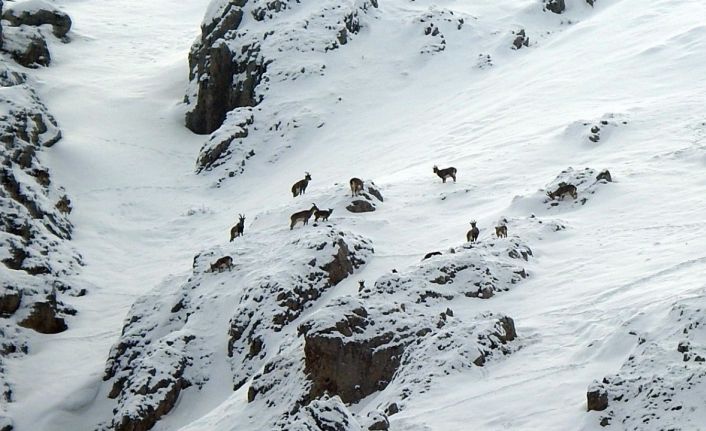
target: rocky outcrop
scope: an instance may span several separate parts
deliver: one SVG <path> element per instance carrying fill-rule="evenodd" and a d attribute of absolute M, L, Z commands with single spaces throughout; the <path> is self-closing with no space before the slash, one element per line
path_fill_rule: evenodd
<path fill-rule="evenodd" d="M 55 206 L 65 192 L 51 179 L 51 172 L 40 160 L 41 152 L 54 145 L 61 139 L 61 133 L 57 123 L 35 92 L 33 79 L 9 57 L 28 67 L 48 64 L 49 57 L 45 37 L 40 28 L 15 22 L 12 18 L 18 8 L 40 4 L 36 2 L 11 3 L 11 7 L 3 12 L 0 0 L 0 12 L 3 16 L 0 41 L 0 166 L 0 325 L 0 357 L 16 356 L 28 353 L 32 333 L 55 334 L 67 329 L 68 316 L 75 314 L 75 310 L 65 304 L 62 299 L 67 295 L 81 295 L 86 291 L 73 287 L 68 280 L 80 269 L 81 257 L 70 244 L 73 226 L 65 213 Z M 0 386 L 5 402 L 13 402 L 13 390 L 5 375 L 6 370 L 0 362 Z M 4 415 L 4 404 L 0 402 L 0 429 L 12 429 L 12 420 Z"/>
<path fill-rule="evenodd" d="M 46 38 L 41 26 L 46 25 L 52 26 L 54 36 L 68 42 L 67 34 L 71 27 L 71 20 L 69 16 L 43 0 L 24 1 L 10 4 L 11 6 L 0 12 L 3 19 L 7 25 L 1 29 L 0 48 L 12 56 L 17 63 L 28 68 L 34 68 L 48 66 L 51 61 L 51 56 Z"/>
<path fill-rule="evenodd" d="M 403 374 L 399 370 L 403 363 L 410 366 L 417 354 L 408 350 L 429 348 L 422 340 L 436 338 L 431 344 L 457 336 L 456 330 L 463 331 L 453 319 L 445 314 L 441 317 L 419 314 L 395 304 L 387 306 L 365 306 L 365 301 L 348 298 L 331 305 L 327 311 L 332 314 L 322 316 L 303 324 L 298 331 L 304 335 L 305 371 L 312 383 L 307 399 L 316 399 L 326 393 L 338 395 L 344 403 L 355 403 L 373 393 L 384 390 L 397 374 Z M 505 345 L 516 338 L 513 320 L 499 315 L 495 321 L 495 330 L 483 335 L 493 339 L 494 348 Z M 492 349 L 486 350 L 479 346 L 477 350 L 469 349 L 467 363 L 482 366 L 492 354 Z M 483 337 L 474 338 L 484 345 Z"/>
<path fill-rule="evenodd" d="M 19 27 L 22 26 L 30 26 L 37 27 L 43 25 L 51 25 L 53 29 L 53 34 L 58 38 L 64 38 L 70 30 L 72 25 L 72 21 L 68 14 L 60 10 L 43 0 L 34 0 L 30 2 L 24 2 L 14 3 L 2 13 L 2 19 L 6 20 L 11 26 Z"/>
<path fill-rule="evenodd" d="M 544 0 L 544 9 L 550 11 L 556 14 L 560 14 L 564 12 L 566 8 L 565 0 Z"/>
<path fill-rule="evenodd" d="M 290 339 L 251 381 L 248 393 L 249 402 L 257 405 L 253 409 L 267 406 L 273 416 L 272 429 L 295 429 L 304 420 L 299 412 L 324 400 L 335 403 L 341 414 L 336 415 L 340 422 L 337 429 L 387 429 L 389 422 L 386 416 L 400 411 L 413 398 L 431 389 L 439 378 L 471 368 L 484 366 L 490 361 L 511 353 L 517 348 L 515 327 L 512 319 L 501 314 L 486 313 L 463 319 L 447 308 L 442 314 L 435 311 L 443 298 L 420 302 L 410 301 L 410 293 L 425 291 L 424 279 L 415 276 L 408 289 L 360 291 L 358 295 L 339 297 L 298 325 L 298 338 Z M 345 405 L 369 398 L 373 394 L 380 394 L 376 399 L 387 400 L 384 404 L 370 403 L 357 414 L 350 413 Z M 459 295 L 462 282 L 448 285 L 449 298 Z M 380 279 L 375 285 L 384 285 L 386 280 Z"/>
<path fill-rule="evenodd" d="M 363 288 L 361 295 L 365 297 L 405 292 L 408 300 L 418 303 L 423 303 L 454 299 L 459 295 L 476 298 L 488 299 L 500 292 L 509 290 L 529 275 L 522 264 L 532 256 L 532 250 L 515 237 L 504 240 L 485 242 L 472 246 L 455 248 L 449 253 L 424 261 L 408 272 L 394 272 L 382 277 L 372 286 Z"/>
<path fill-rule="evenodd" d="M 684 413 L 694 412 L 703 407 L 702 401 L 706 395 L 706 346 L 703 342 L 706 338 L 706 294 L 702 293 L 697 296 L 677 302 L 666 317 L 654 322 L 644 332 L 630 331 L 636 338 L 635 346 L 618 372 L 595 381 L 589 387 L 587 393 L 587 408 L 601 426 L 611 426 L 616 429 L 698 429 L 702 424 L 697 416 Z"/>
<path fill-rule="evenodd" d="M 548 183 L 546 187 L 528 196 L 517 196 L 513 201 L 513 206 L 524 207 L 528 205 L 539 207 L 551 214 L 557 211 L 577 209 L 585 205 L 599 192 L 605 187 L 610 186 L 610 182 L 606 180 L 606 174 L 593 168 L 576 169 L 569 167 L 561 172 L 555 179 Z M 575 197 L 571 190 L 575 186 Z"/>
<path fill-rule="evenodd" d="M 32 329 L 39 333 L 48 334 L 54 334 L 62 332 L 66 330 L 67 326 L 63 318 L 57 316 L 58 312 L 56 301 L 50 302 L 35 302 L 29 312 L 28 316 L 18 323 L 20 326 Z"/>
<path fill-rule="evenodd" d="M 294 265 L 302 269 L 293 273 L 293 278 L 280 280 L 269 278 L 252 286 L 253 290 L 246 293 L 237 307 L 230 324 L 228 351 L 232 359 L 235 388 L 239 387 L 259 369 L 269 347 L 267 342 L 268 334 L 279 332 L 300 317 L 305 310 L 315 304 L 325 292 L 346 278 L 367 261 L 373 250 L 368 240 L 351 234 L 342 233 L 327 227 L 319 227 L 312 235 L 308 233 L 304 242 L 298 241 L 298 247 L 302 247 L 310 257 Z"/>
<path fill-rule="evenodd" d="M 529 38 L 526 34 L 525 30 L 523 29 L 522 29 L 517 32 L 513 41 L 513 47 L 516 51 L 517 50 L 521 49 L 524 45 L 524 47 L 528 47 L 529 45 Z"/>
<path fill-rule="evenodd" d="M 375 211 L 378 205 L 384 201 L 382 194 L 375 184 L 371 181 L 364 181 L 363 189 L 358 193 L 357 197 L 353 197 L 350 202 L 346 207 L 347 210 L 353 213 L 362 213 Z"/>
<path fill-rule="evenodd" d="M 187 127 L 198 134 L 211 134 L 198 156 L 196 172 L 220 171 L 218 182 L 241 174 L 248 160 L 256 155 L 266 143 L 278 142 L 278 152 L 289 148 L 299 129 L 306 127 L 315 128 L 323 125 L 319 115 L 297 104 L 285 107 L 280 104 L 263 103 L 273 87 L 280 87 L 301 78 L 325 74 L 327 68 L 321 56 L 349 42 L 365 26 L 364 18 L 377 8 L 376 0 L 357 0 L 314 2 L 310 0 L 279 0 L 275 2 L 263 0 L 215 0 L 201 26 L 202 35 L 190 51 L 190 82 L 185 98 L 188 109 L 185 119 Z"/>
<path fill-rule="evenodd" d="M 38 28 L 23 25 L 18 27 L 7 27 L 3 28 L 4 38 L 3 50 L 11 55 L 16 62 L 21 65 L 28 68 L 35 68 L 50 65 L 51 57 L 46 40 Z"/>
<path fill-rule="evenodd" d="M 261 87 L 261 83 L 274 79 L 286 79 L 299 68 L 286 71 L 281 69 L 268 73 L 269 66 L 278 60 L 282 51 L 328 50 L 347 43 L 352 34 L 357 33 L 361 27 L 358 17 L 358 12 L 377 7 L 377 0 L 354 1 L 334 6 L 324 6 L 318 11 L 318 15 L 310 17 L 312 27 L 319 28 L 313 22 L 324 21 L 331 22 L 325 27 L 328 34 L 310 37 L 308 25 L 300 26 L 299 20 L 280 13 L 286 10 L 298 8 L 301 1 L 281 0 L 274 2 L 262 0 L 238 0 L 213 6 L 213 12 L 205 18 L 200 39 L 192 48 L 189 58 L 192 89 L 186 100 L 193 106 L 186 115 L 186 126 L 196 133 L 206 134 L 213 132 L 222 125 L 228 112 L 238 108 L 255 106 L 261 102 L 267 89 Z M 277 21 L 277 25 L 268 26 L 265 31 L 257 23 L 263 21 Z M 296 40 L 308 41 L 301 44 L 282 43 L 281 36 L 291 41 Z"/>
<path fill-rule="evenodd" d="M 172 409 L 181 393 L 189 388 L 200 389 L 211 379 L 210 371 L 218 355 L 220 362 L 230 363 L 233 383 L 237 389 L 263 366 L 266 355 L 278 347 L 273 340 L 274 333 L 287 331 L 288 326 L 320 300 L 323 295 L 364 263 L 372 252 L 369 241 L 353 234 L 322 226 L 299 231 L 296 238 L 283 241 L 274 249 L 271 234 L 253 233 L 221 248 L 206 251 L 195 257 L 192 275 L 182 286 L 164 285 L 136 302 L 129 315 L 119 341 L 113 347 L 106 365 L 104 380 L 110 385 L 109 397 L 116 400 L 114 416 L 101 425 L 102 429 L 130 430 L 151 428 L 161 417 Z M 210 271 L 211 264 L 222 255 L 232 256 L 230 271 Z M 212 336 L 200 330 L 204 325 L 223 334 L 215 344 Z M 272 253 L 273 259 L 267 267 L 260 264 L 264 251 Z"/>

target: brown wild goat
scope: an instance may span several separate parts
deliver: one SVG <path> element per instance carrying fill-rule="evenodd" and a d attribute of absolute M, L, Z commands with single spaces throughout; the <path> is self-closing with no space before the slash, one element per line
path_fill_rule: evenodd
<path fill-rule="evenodd" d="M 351 178 L 349 182 L 352 194 L 352 198 L 358 195 L 362 190 L 363 192 L 363 182 L 361 179 L 354 177 L 355 178 Z"/>
<path fill-rule="evenodd" d="M 333 209 L 323 210 L 317 209 L 314 214 L 315 218 L 315 221 L 318 221 L 320 217 L 323 221 L 328 221 L 329 218 L 333 211 Z"/>
<path fill-rule="evenodd" d="M 293 197 L 297 197 L 299 195 L 304 194 L 309 182 L 310 180 L 311 182 L 311 177 L 309 173 L 305 171 L 305 178 L 296 182 L 292 187 L 291 189 L 293 196 Z"/>
<path fill-rule="evenodd" d="M 467 241 L 472 242 L 476 242 L 477 239 L 479 235 L 479 230 L 476 226 L 476 222 L 475 220 L 470 222 L 470 223 L 472 227 L 467 233 Z"/>
<path fill-rule="evenodd" d="M 291 222 L 290 226 L 290 230 L 292 230 L 296 223 L 301 221 L 304 225 L 308 225 L 308 222 L 311 217 L 318 209 L 315 204 L 312 204 L 312 208 L 308 210 L 300 211 L 292 214 L 290 218 Z"/>
<path fill-rule="evenodd" d="M 225 270 L 230 270 L 233 266 L 233 258 L 229 256 L 225 256 L 220 258 L 210 265 L 210 272 L 221 272 Z"/>
<path fill-rule="evenodd" d="M 558 199 L 562 200 L 565 195 L 570 195 L 573 199 L 577 199 L 577 190 L 576 186 L 562 182 L 554 192 L 546 192 L 550 199 Z"/>
<path fill-rule="evenodd" d="M 457 172 L 456 168 L 452 167 L 447 168 L 443 169 L 437 169 L 439 168 L 435 165 L 433 168 L 433 172 L 439 176 L 442 180 L 444 184 L 445 183 L 447 178 L 452 178 L 455 184 L 456 180 L 456 172 Z"/>
<path fill-rule="evenodd" d="M 239 221 L 236 225 L 231 228 L 230 235 L 230 240 L 231 242 L 236 238 L 243 235 L 244 233 L 245 216 L 241 214 L 239 214 Z"/>
<path fill-rule="evenodd" d="M 507 226 L 505 225 L 495 226 L 496 237 L 497 236 L 498 238 L 505 237 L 506 239 L 507 235 Z"/>

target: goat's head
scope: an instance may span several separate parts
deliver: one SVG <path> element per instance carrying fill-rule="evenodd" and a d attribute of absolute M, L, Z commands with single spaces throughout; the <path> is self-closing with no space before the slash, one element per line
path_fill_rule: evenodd
<path fill-rule="evenodd" d="M 308 182 L 309 181 L 312 179 L 310 174 L 309 172 L 305 172 L 305 178 Z"/>

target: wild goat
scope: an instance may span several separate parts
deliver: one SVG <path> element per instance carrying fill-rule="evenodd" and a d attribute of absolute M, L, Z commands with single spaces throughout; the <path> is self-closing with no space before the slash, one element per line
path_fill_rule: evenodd
<path fill-rule="evenodd" d="M 358 195 L 362 190 L 363 192 L 363 182 L 361 179 L 354 177 L 355 178 L 351 178 L 349 182 L 352 194 L 352 198 Z"/>
<path fill-rule="evenodd" d="M 495 227 L 496 236 L 499 238 L 505 237 L 506 239 L 507 235 L 507 226 L 505 225 L 501 225 Z"/>
<path fill-rule="evenodd" d="M 239 214 L 239 221 L 236 225 L 231 228 L 230 235 L 230 240 L 231 242 L 236 238 L 243 235 L 244 233 L 245 216 L 241 214 Z"/>
<path fill-rule="evenodd" d="M 315 221 L 318 221 L 320 217 L 323 221 L 328 221 L 329 218 L 333 211 L 333 209 L 323 210 L 317 209 L 314 214 L 315 218 Z"/>
<path fill-rule="evenodd" d="M 291 218 L 290 230 L 292 230 L 296 223 L 300 221 L 305 225 L 308 225 L 308 222 L 311 217 L 318 209 L 316 205 L 312 204 L 312 209 L 297 212 L 291 215 L 290 220 Z"/>
<path fill-rule="evenodd" d="M 470 223 L 472 227 L 467 233 L 467 241 L 472 242 L 476 242 L 477 239 L 479 235 L 479 230 L 476 226 L 477 222 L 475 220 L 470 222 Z"/>
<path fill-rule="evenodd" d="M 578 198 L 577 197 L 577 189 L 574 185 L 561 182 L 558 187 L 554 192 L 546 192 L 550 199 L 563 199 L 564 196 L 568 194 L 574 199 Z"/>
<path fill-rule="evenodd" d="M 229 256 L 225 256 L 220 258 L 210 265 L 210 272 L 221 272 L 225 270 L 230 270 L 233 266 L 233 258 Z"/>
<path fill-rule="evenodd" d="M 296 182 L 292 187 L 291 190 L 294 198 L 301 194 L 304 194 L 309 182 L 310 180 L 311 182 L 311 177 L 309 173 L 305 171 L 305 178 Z"/>
<path fill-rule="evenodd" d="M 440 169 L 435 165 L 433 168 L 433 172 L 439 176 L 442 180 L 444 184 L 445 183 L 447 178 L 449 178 L 449 177 L 453 179 L 454 183 L 456 182 L 456 175 L 457 169 L 453 167 L 446 168 L 444 169 Z"/>

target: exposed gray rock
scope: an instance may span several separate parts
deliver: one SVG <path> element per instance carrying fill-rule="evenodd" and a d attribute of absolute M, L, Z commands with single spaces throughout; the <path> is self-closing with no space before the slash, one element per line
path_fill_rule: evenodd
<path fill-rule="evenodd" d="M 516 34 L 516 36 L 513 42 L 513 48 L 517 50 L 521 49 L 524 45 L 524 47 L 528 47 L 529 45 L 529 38 L 526 34 L 525 30 L 521 28 Z"/>
<path fill-rule="evenodd" d="M 566 7 L 565 0 L 544 0 L 545 4 L 544 5 L 545 10 L 548 10 L 554 13 L 559 14 L 563 13 L 565 11 Z"/>

